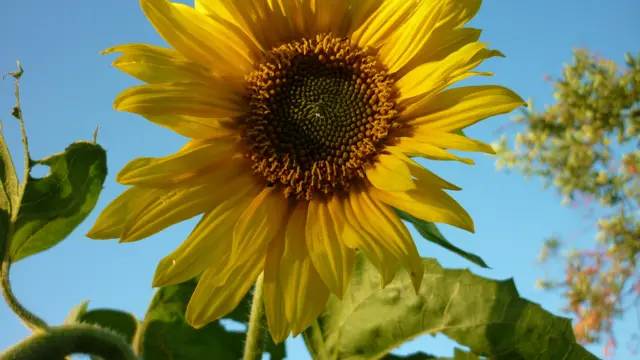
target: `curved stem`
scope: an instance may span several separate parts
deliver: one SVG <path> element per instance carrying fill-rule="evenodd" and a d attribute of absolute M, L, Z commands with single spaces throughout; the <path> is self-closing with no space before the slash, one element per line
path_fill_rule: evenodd
<path fill-rule="evenodd" d="M 6 302 L 11 309 L 32 331 L 42 330 L 46 330 L 49 328 L 46 322 L 31 312 L 22 305 L 15 296 L 12 290 L 10 282 L 9 273 L 10 267 L 11 265 L 8 254 L 8 248 L 5 252 L 0 271 L 1 288 L 3 296 Z"/>
<path fill-rule="evenodd" d="M 11 310 L 33 331 L 49 329 L 46 322 L 31 312 L 22 305 L 15 296 L 11 288 L 10 277 L 11 258 L 10 253 L 11 243 L 15 229 L 15 223 L 17 219 L 19 206 L 27 184 L 31 163 L 24 121 L 21 108 L 20 97 L 19 80 L 23 73 L 23 70 L 18 60 L 18 71 L 9 74 L 15 78 L 15 92 L 16 104 L 14 109 L 13 116 L 19 120 L 25 157 L 23 178 L 18 191 L 17 198 L 12 203 L 10 218 L 8 221 L 8 229 L 4 239 L 0 239 L 0 260 L 2 263 L 0 267 L 0 285 L 3 296 Z M 5 151 L 9 154 L 5 144 Z M 11 161 L 11 167 L 13 170 L 13 164 Z"/>
<path fill-rule="evenodd" d="M 42 332 L 34 334 L 6 351 L 0 355 L 0 360 L 34 360 L 43 359 L 60 360 L 71 354 L 89 354 L 99 356 L 106 360 L 135 360 L 136 358 L 130 347 L 121 336 L 111 331 L 90 324 L 72 324 L 49 328 L 49 332 Z"/>
<path fill-rule="evenodd" d="M 265 330 L 265 319 L 263 291 L 263 273 L 261 273 L 257 279 L 254 291 L 247 335 L 244 352 L 243 360 L 260 360 L 264 351 Z"/>

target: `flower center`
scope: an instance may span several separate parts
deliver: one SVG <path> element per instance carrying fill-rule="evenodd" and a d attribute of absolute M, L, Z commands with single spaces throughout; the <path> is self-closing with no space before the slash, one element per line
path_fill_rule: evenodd
<path fill-rule="evenodd" d="M 380 149 L 396 114 L 393 87 L 393 82 L 373 56 L 365 51 L 351 46 L 348 41 L 328 35 L 319 35 L 314 39 L 301 39 L 275 48 L 266 54 L 265 61 L 257 66 L 247 77 L 250 93 L 250 111 L 245 118 L 243 136 L 247 148 L 246 154 L 253 162 L 253 170 L 262 176 L 272 185 L 283 186 L 285 196 L 310 199 L 315 192 L 328 193 L 339 190 L 348 191 L 354 182 L 364 177 L 364 167 Z"/>

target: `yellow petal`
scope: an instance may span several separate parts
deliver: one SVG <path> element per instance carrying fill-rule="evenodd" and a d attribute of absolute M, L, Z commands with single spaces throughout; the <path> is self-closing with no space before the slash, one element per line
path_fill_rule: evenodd
<path fill-rule="evenodd" d="M 284 231 L 281 231 L 280 235 L 270 242 L 267 252 L 264 273 L 264 304 L 267 321 L 270 332 L 273 339 L 276 344 L 283 342 L 289 335 L 291 331 L 285 313 L 285 299 L 283 291 L 283 284 L 279 276 L 281 259 L 284 251 L 285 240 L 284 237 Z"/>
<path fill-rule="evenodd" d="M 234 228 L 232 252 L 231 257 L 236 261 L 241 263 L 252 253 L 267 247 L 268 243 L 281 232 L 287 221 L 288 215 L 288 201 L 284 196 L 281 190 L 276 187 L 265 187 L 260 194 L 257 195 L 252 202 L 246 209 Z"/>
<path fill-rule="evenodd" d="M 226 0 L 194 0 L 194 8 L 204 14 L 211 16 L 213 15 L 223 19 L 232 23 L 236 25 L 240 25 L 243 19 L 236 19 L 229 10 L 226 5 Z"/>
<path fill-rule="evenodd" d="M 495 154 L 494 149 L 488 144 L 460 135 L 437 130 L 433 130 L 419 126 L 415 128 L 411 137 L 421 142 L 427 142 L 436 146 L 446 149 L 474 152 L 482 152 L 491 154 Z"/>
<path fill-rule="evenodd" d="M 227 31 L 231 31 L 237 36 L 243 39 L 244 44 L 253 50 L 251 51 L 256 54 L 265 50 L 251 33 L 251 29 L 247 28 L 242 16 L 237 16 L 229 9 L 233 9 L 228 0 L 195 0 L 194 4 L 194 8 L 198 11 L 210 17 L 215 21 L 224 25 Z"/>
<path fill-rule="evenodd" d="M 400 77 L 405 75 L 405 73 L 422 64 L 442 60 L 451 54 L 457 51 L 467 44 L 478 41 L 481 34 L 481 30 L 472 28 L 461 28 L 452 30 L 439 28 L 429 37 L 429 39 L 415 55 L 412 60 L 407 63 L 396 75 Z"/>
<path fill-rule="evenodd" d="M 330 214 L 327 201 L 318 196 L 311 200 L 309 206 L 305 231 L 307 247 L 314 266 L 325 283 L 332 293 L 341 299 L 348 286 L 355 262 L 355 252 L 344 244 L 337 231 L 335 223 Z"/>
<path fill-rule="evenodd" d="M 423 220 L 432 222 L 449 224 L 474 233 L 474 226 L 472 218 L 468 214 L 456 201 L 443 191 L 420 179 L 415 181 L 419 185 L 418 189 L 410 190 L 406 192 L 386 192 L 370 186 L 369 191 L 373 197 L 387 204 Z"/>
<path fill-rule="evenodd" d="M 171 46 L 186 57 L 216 71 L 216 73 L 234 76 L 241 76 L 252 69 L 252 56 L 250 48 L 236 35 L 222 24 L 186 5 L 171 3 L 165 0 L 141 0 L 140 4 L 147 17 L 158 32 Z"/>
<path fill-rule="evenodd" d="M 312 3 L 307 1 L 293 0 L 280 0 L 279 4 L 280 4 L 279 8 L 285 18 L 281 22 L 287 25 L 286 29 L 289 29 L 289 34 L 284 38 L 294 37 L 297 35 L 302 35 L 305 37 L 311 37 L 320 32 L 313 29 L 317 29 L 317 24 L 316 17 L 311 7 Z M 334 18 L 341 18 L 341 12 L 339 11 L 334 12 Z M 319 6 L 323 6 L 324 2 L 317 2 L 312 5 Z M 283 29 L 278 30 L 283 32 Z"/>
<path fill-rule="evenodd" d="M 206 118 L 189 116 L 173 115 L 165 116 L 145 116 L 149 121 L 174 131 L 179 134 L 192 139 L 207 140 L 223 137 L 233 136 L 236 132 L 230 119 Z"/>
<path fill-rule="evenodd" d="M 407 116 L 412 119 L 408 122 L 413 125 L 420 125 L 420 129 L 428 129 L 447 132 L 467 127 L 489 117 L 509 112 L 526 103 L 513 91 L 500 86 L 488 85 L 490 86 L 475 86 L 456 88 L 445 91 L 435 96 L 427 103 L 414 109 L 409 109 Z"/>
<path fill-rule="evenodd" d="M 329 296 L 329 291 L 313 265 L 308 252 L 305 237 L 305 229 L 308 206 L 306 202 L 299 202 L 293 211 L 287 226 L 285 234 L 285 246 L 280 265 L 280 278 L 284 299 L 285 314 L 291 327 L 294 337 L 303 332 L 320 314 L 324 308 Z"/>
<path fill-rule="evenodd" d="M 474 57 L 478 53 L 487 46 L 486 44 L 475 42 L 466 45 L 456 52 L 451 54 L 441 61 L 426 63 L 415 68 L 398 80 L 397 85 L 400 90 L 400 100 L 410 99 L 419 96 L 426 96 L 432 94 L 441 90 L 450 76 L 459 70 L 464 68 Z"/>
<path fill-rule="evenodd" d="M 389 191 L 404 191 L 414 189 L 415 185 L 411 176 L 411 173 L 408 165 L 396 156 L 392 154 L 382 154 L 377 157 L 374 163 L 365 170 L 367 178 L 373 185 L 382 190 Z"/>
<path fill-rule="evenodd" d="M 397 28 L 401 24 L 407 20 L 416 9 L 416 2 L 412 1 L 384 1 L 376 10 L 373 14 L 366 19 L 357 29 L 353 29 L 353 33 L 351 36 L 351 43 L 363 48 L 368 47 L 377 48 L 382 45 Z"/>
<path fill-rule="evenodd" d="M 145 207 L 143 211 L 136 217 L 129 217 L 125 223 L 121 240 L 123 242 L 136 241 L 152 235 L 172 225 L 209 211 L 217 206 L 227 196 L 245 191 L 255 185 L 255 181 L 251 174 L 243 174 L 229 166 L 229 170 L 225 168 L 214 174 L 195 179 L 190 183 L 181 184 Z"/>
<path fill-rule="evenodd" d="M 384 64 L 387 66 L 389 73 L 394 73 L 398 71 L 403 67 L 417 55 L 424 45 L 430 38 L 441 16 L 445 1 L 443 0 L 435 0 L 431 1 L 424 1 L 420 3 L 415 11 L 407 20 L 391 37 L 380 49 L 380 56 Z"/>
<path fill-rule="evenodd" d="M 445 150 L 429 143 L 420 141 L 418 139 L 402 137 L 398 139 L 396 146 L 390 147 L 393 150 L 399 151 L 408 156 L 416 156 L 434 160 L 449 161 L 458 161 L 466 164 L 473 165 L 475 164 L 471 158 L 461 158 L 452 154 Z"/>
<path fill-rule="evenodd" d="M 380 7 L 385 1 L 356 0 L 350 0 L 348 4 L 344 15 L 341 34 L 350 35 L 356 30 L 361 28 L 362 24 L 368 20 Z"/>
<path fill-rule="evenodd" d="M 461 190 L 461 188 L 441 178 L 419 164 L 404 154 L 400 151 L 392 147 L 388 147 L 387 150 L 394 154 L 396 157 L 406 163 L 409 168 L 411 176 L 418 179 L 421 179 L 442 189 L 453 190 Z"/>
<path fill-rule="evenodd" d="M 250 204 L 257 192 L 258 187 L 242 189 L 237 189 L 239 193 L 233 193 L 228 189 L 231 196 L 225 199 L 203 217 L 188 238 L 173 252 L 161 260 L 156 269 L 153 281 L 153 287 L 168 286 L 186 281 L 200 274 L 208 267 L 217 266 L 217 272 L 220 273 L 228 267 L 228 261 L 231 253 L 234 227 L 246 207 Z"/>
<path fill-rule="evenodd" d="M 358 220 L 363 227 L 371 232 L 373 236 L 363 238 L 362 246 L 368 248 L 370 252 L 375 252 L 384 259 L 389 257 L 398 258 L 409 274 L 416 293 L 418 292 L 424 273 L 423 263 L 412 237 L 400 218 L 389 206 L 373 198 L 365 191 L 360 192 L 352 192 L 348 198 L 355 215 L 359 213 Z"/>
<path fill-rule="evenodd" d="M 443 12 L 443 16 L 438 23 L 438 27 L 449 30 L 458 28 L 462 26 L 472 19 L 476 15 L 480 8 L 483 0 L 446 0 L 445 8 Z"/>
<path fill-rule="evenodd" d="M 228 23 L 236 25 L 262 50 L 267 50 L 284 42 L 301 38 L 303 34 L 301 24 L 305 21 L 309 21 L 312 15 L 308 10 L 304 18 L 300 12 L 303 6 L 309 9 L 309 2 L 294 0 L 280 0 L 276 1 L 262 0 L 243 1 L 229 0 L 196 0 L 196 9 L 216 19 L 223 19 L 222 23 Z M 307 32 L 307 36 L 312 35 Z"/>
<path fill-rule="evenodd" d="M 185 115 L 201 117 L 211 117 L 216 118 L 237 116 L 246 113 L 246 104 L 239 94 L 234 92 L 223 82 L 211 82 L 206 83 L 198 82 L 183 82 L 141 85 L 129 88 L 120 93 L 114 101 L 114 109 L 121 111 L 135 113 L 141 115 Z"/>
<path fill-rule="evenodd" d="M 225 10 L 227 10 L 240 27 L 260 44 L 261 48 L 264 50 L 270 49 L 276 40 L 273 32 L 270 32 L 267 25 L 271 19 L 273 11 L 266 0 L 248 1 L 222 0 Z M 217 6 L 216 3 L 211 6 Z"/>
<path fill-rule="evenodd" d="M 98 240 L 120 238 L 124 227 L 124 224 L 128 217 L 134 217 L 151 202 L 167 191 L 160 189 L 154 189 L 133 187 L 126 190 L 110 203 L 101 213 L 93 226 L 86 235 L 87 237 Z"/>
<path fill-rule="evenodd" d="M 469 70 L 473 69 L 479 65 L 485 60 L 494 57 L 505 57 L 505 55 L 498 50 L 490 49 L 482 49 L 471 58 L 468 63 L 463 66 L 455 71 L 451 74 L 451 78 L 455 79 L 455 78 L 459 77 L 464 80 L 464 76 Z M 459 80 L 450 81 L 447 84 L 453 84 Z"/>
<path fill-rule="evenodd" d="M 193 294 L 188 304 L 185 317 L 188 324 L 197 329 L 201 328 L 213 321 L 220 319 L 235 309 L 255 282 L 258 276 L 263 270 L 265 261 L 266 246 L 262 251 L 251 253 L 249 258 L 243 263 L 235 264 L 232 269 L 222 281 L 216 265 L 209 268 L 203 273 Z"/>
<path fill-rule="evenodd" d="M 334 196 L 329 203 L 332 218 L 342 218 L 343 222 L 337 223 L 339 233 L 349 247 L 353 249 L 358 249 L 362 251 L 369 260 L 378 270 L 382 279 L 381 284 L 382 288 L 392 281 L 397 271 L 398 265 L 398 260 L 396 256 L 386 250 L 378 244 L 386 239 L 370 227 L 365 227 L 358 217 L 364 217 L 367 212 L 362 212 L 361 209 L 354 210 L 349 197 L 345 196 L 344 197 Z M 352 189 L 349 194 L 352 195 L 356 190 Z"/>
<path fill-rule="evenodd" d="M 343 20 L 343 18 L 346 13 L 346 8 L 349 4 L 350 1 L 344 0 L 325 0 L 321 1 L 317 1 L 312 5 L 315 5 L 315 17 L 314 21 L 315 25 L 313 29 L 315 33 L 331 33 L 335 36 L 344 36 L 340 33 Z M 303 1 L 303 4 L 308 3 Z"/>
<path fill-rule="evenodd" d="M 202 173 L 207 169 L 214 169 L 224 163 L 229 163 L 233 157 L 236 143 L 236 138 L 224 138 L 211 141 L 202 141 L 192 140 L 184 147 L 174 154 L 159 158 L 137 158 L 125 165 L 116 176 L 116 181 L 122 184 L 135 185 L 142 185 L 152 187 L 162 187 L 174 184 Z M 240 161 L 233 161 L 234 169 L 240 166 Z"/>
<path fill-rule="evenodd" d="M 107 54 L 115 52 L 120 52 L 124 53 L 113 62 L 112 65 L 122 71 L 138 79 L 148 83 L 159 83 L 189 81 L 197 81 L 206 82 L 214 76 L 213 72 L 209 69 L 195 62 L 186 59 L 176 51 L 155 46 L 143 44 L 128 44 L 112 47 L 102 52 L 102 54 Z"/>

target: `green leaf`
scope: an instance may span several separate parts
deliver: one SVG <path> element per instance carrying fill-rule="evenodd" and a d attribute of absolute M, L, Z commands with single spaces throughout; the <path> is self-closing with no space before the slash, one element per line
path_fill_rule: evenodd
<path fill-rule="evenodd" d="M 50 174 L 44 178 L 36 179 L 29 177 L 20 207 L 16 223 L 16 231 L 12 240 L 10 252 L 12 261 L 15 262 L 29 256 L 46 250 L 54 246 L 66 237 L 84 220 L 94 207 L 98 199 L 107 173 L 106 152 L 101 146 L 88 142 L 75 142 L 63 152 L 33 163 L 49 166 L 51 170 Z"/>
<path fill-rule="evenodd" d="M 400 355 L 390 354 L 385 355 L 385 356 L 381 358 L 384 360 L 438 360 L 439 358 L 433 355 L 428 354 L 420 352 L 404 356 Z"/>
<path fill-rule="evenodd" d="M 244 347 L 245 333 L 230 331 L 217 321 L 197 330 L 186 323 L 184 315 L 190 298 L 196 286 L 196 280 L 186 282 L 159 289 L 154 296 L 144 320 L 134 347 L 148 360 L 180 359 L 185 360 L 216 359 L 241 359 Z M 235 310 L 224 318 L 247 324 L 250 305 L 251 294 L 247 294 Z M 275 345 L 268 335 L 265 349 L 271 353 L 271 359 L 280 360 L 286 356 L 284 344 Z"/>
<path fill-rule="evenodd" d="M 480 360 L 482 359 L 478 356 L 472 353 L 466 352 L 456 348 L 454 352 L 454 357 L 449 360 Z M 448 360 L 446 359 L 441 359 L 444 360 Z"/>
<path fill-rule="evenodd" d="M 74 307 L 72 309 L 67 316 L 67 317 L 64 322 L 64 324 L 69 324 L 78 323 L 80 318 L 83 314 L 87 312 L 89 300 L 86 300 Z"/>
<path fill-rule="evenodd" d="M 465 136 L 466 138 L 466 136 L 463 131 L 462 129 L 460 129 L 452 131 L 452 133 L 457 134 L 463 136 Z"/>
<path fill-rule="evenodd" d="M 403 343 L 422 335 L 442 333 L 462 345 L 469 347 L 472 353 L 494 359 L 581 360 L 598 359 L 576 343 L 570 320 L 550 314 L 539 306 L 520 297 L 512 280 L 498 281 L 479 277 L 466 270 L 445 270 L 433 259 L 423 259 L 425 270 L 423 282 L 419 294 L 415 294 L 409 277 L 404 270 L 399 271 L 394 281 L 382 289 L 378 272 L 362 255 L 358 254 L 355 273 L 342 302 L 332 295 L 323 314 L 318 320 L 316 328 L 320 329 L 325 350 L 329 359 L 351 360 L 360 359 L 379 359 Z"/>
<path fill-rule="evenodd" d="M 9 229 L 10 219 L 13 213 L 17 208 L 19 186 L 17 177 L 13 163 L 7 146 L 4 140 L 0 124 L 0 256 L 3 254 L 7 239 Z"/>
<path fill-rule="evenodd" d="M 115 309 L 92 309 L 80 315 L 77 322 L 93 324 L 109 329 L 121 335 L 128 343 L 132 343 L 140 322 L 138 320 L 133 314 Z"/>
<path fill-rule="evenodd" d="M 481 358 L 474 354 L 456 348 L 454 351 L 454 357 L 452 358 L 449 357 L 445 358 L 439 357 L 421 352 L 416 353 L 404 356 L 392 354 L 388 354 L 381 358 L 384 360 L 481 360 Z"/>
<path fill-rule="evenodd" d="M 15 210 L 17 212 L 19 197 L 19 182 L 9 150 L 5 142 L 0 125 L 0 211 L 6 211 L 11 216 Z M 6 229 L 1 224 L 0 229 Z"/>
<path fill-rule="evenodd" d="M 96 309 L 88 310 L 88 305 L 89 301 L 85 300 L 80 304 L 74 307 L 68 315 L 65 324 L 78 323 L 85 323 L 97 325 L 101 327 L 109 329 L 120 334 L 128 343 L 132 343 L 135 335 L 139 326 L 139 321 L 133 314 L 119 310 L 113 309 Z"/>
<path fill-rule="evenodd" d="M 123 311 L 112 309 L 96 309 L 88 310 L 88 305 L 89 301 L 86 300 L 73 308 L 68 315 L 64 323 L 66 324 L 79 323 L 84 323 L 97 325 L 103 328 L 109 329 L 119 334 L 130 344 L 132 343 L 139 327 L 139 321 L 134 315 Z M 102 358 L 93 355 L 89 355 L 91 360 L 102 360 Z"/>
<path fill-rule="evenodd" d="M 419 219 L 398 209 L 393 208 L 402 219 L 412 223 L 420 234 L 422 236 L 429 241 L 438 245 L 470 261 L 475 264 L 484 268 L 490 268 L 483 260 L 483 259 L 476 255 L 463 250 L 450 243 L 441 233 L 436 226 L 436 225 L 430 222 Z"/>

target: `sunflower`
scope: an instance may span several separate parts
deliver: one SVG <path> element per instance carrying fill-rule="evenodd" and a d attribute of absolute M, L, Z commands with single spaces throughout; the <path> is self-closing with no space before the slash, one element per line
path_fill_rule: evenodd
<path fill-rule="evenodd" d="M 119 239 L 123 242 L 138 241 L 181 221 L 204 214 L 194 230 L 180 246 L 159 263 L 152 284 L 158 288 L 201 276 L 186 310 L 186 320 L 197 329 L 225 315 L 235 308 L 262 272 L 264 277 L 265 310 L 271 335 L 278 342 L 302 332 L 321 313 L 330 294 L 342 298 L 353 271 L 356 251 L 361 251 L 379 270 L 383 285 L 392 281 L 399 265 L 407 269 L 417 292 L 423 276 L 422 262 L 412 238 L 395 208 L 427 221 L 445 223 L 473 232 L 473 221 L 466 211 L 443 190 L 460 190 L 415 162 L 415 157 L 473 164 L 472 160 L 451 154 L 448 150 L 494 153 L 490 146 L 459 134 L 459 130 L 486 118 L 509 112 L 524 102 L 511 90 L 499 86 L 447 87 L 470 76 L 492 74 L 470 71 L 486 59 L 503 54 L 478 41 L 481 30 L 461 27 L 477 13 L 481 0 L 321 0 L 195 0 L 195 7 L 161 0 L 140 0 L 141 6 L 148 19 L 172 49 L 142 44 L 126 44 L 107 49 L 104 53 L 123 53 L 112 65 L 147 84 L 127 89 L 115 98 L 114 109 L 134 113 L 191 139 L 170 157 L 134 159 L 117 174 L 118 183 L 132 186 L 105 208 L 88 234 L 92 239 Z"/>

